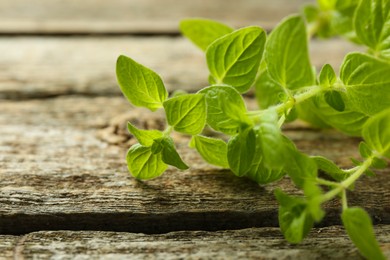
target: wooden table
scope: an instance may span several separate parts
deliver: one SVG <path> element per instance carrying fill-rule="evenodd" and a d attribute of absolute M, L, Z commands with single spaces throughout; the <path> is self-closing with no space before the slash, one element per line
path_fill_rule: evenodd
<path fill-rule="evenodd" d="M 143 126 L 154 127 L 161 119 L 161 115 L 152 115 L 144 110 L 131 107 L 121 94 L 115 80 L 115 62 L 118 55 L 125 54 L 153 69 L 161 75 L 170 91 L 177 89 L 194 91 L 207 85 L 207 73 L 203 53 L 180 36 L 177 28 L 179 20 L 186 17 L 207 17 L 220 20 L 233 26 L 260 25 L 269 30 L 283 17 L 298 10 L 303 3 L 315 2 L 308 0 L 215 0 L 211 1 L 177 0 L 110 0 L 66 0 L 0 0 L 0 246 L 0 259 L 19 259 L 156 258 L 161 259 L 182 258 L 231 259 L 244 258 L 267 259 L 356 259 L 360 257 L 340 225 L 340 204 L 336 201 L 326 204 L 327 217 L 301 245 L 290 245 L 283 238 L 277 226 L 277 204 L 273 195 L 274 188 L 280 186 L 292 195 L 298 193 L 287 178 L 268 186 L 259 186 L 247 180 L 235 177 L 228 171 L 209 166 L 193 151 L 186 147 L 186 137 L 178 137 L 179 147 L 185 161 L 189 162 L 191 169 L 183 172 L 171 168 L 160 178 L 145 182 L 137 181 L 129 176 L 124 158 L 127 148 L 134 142 L 125 131 L 126 120 L 134 120 Z M 384 169 L 374 178 L 364 178 L 357 183 L 356 191 L 349 194 L 351 205 L 363 205 L 372 216 L 378 238 L 386 255 L 390 258 L 390 169 Z M 295 141 L 300 149 L 310 154 L 329 156 L 342 166 L 350 166 L 349 157 L 357 157 L 358 138 L 351 138 L 331 130 L 316 130 L 299 122 L 286 126 L 285 133 Z M 346 53 L 358 48 L 338 38 L 327 41 L 313 40 L 311 47 L 313 62 L 316 68 L 327 62 L 337 67 Z"/>

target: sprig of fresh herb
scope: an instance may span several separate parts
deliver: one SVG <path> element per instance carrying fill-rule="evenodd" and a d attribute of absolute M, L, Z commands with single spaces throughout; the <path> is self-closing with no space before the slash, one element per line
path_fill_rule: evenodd
<path fill-rule="evenodd" d="M 319 7 L 306 7 L 305 12 L 306 21 L 299 15 L 288 16 L 269 35 L 260 27 L 252 26 L 235 30 L 219 22 L 203 19 L 186 19 L 180 25 L 183 34 L 204 51 L 210 74 L 209 79 L 210 85 L 196 93 L 176 95 L 169 97 L 162 80 L 156 73 L 128 57 L 120 56 L 117 62 L 117 78 L 123 94 L 133 105 L 147 108 L 153 111 L 161 108 L 165 110 L 167 128 L 163 131 L 138 129 L 129 122 L 128 129 L 139 142 L 130 148 L 127 155 L 127 162 L 130 173 L 138 179 L 150 179 L 161 175 L 170 165 L 183 170 L 189 168 L 178 153 L 171 135 L 172 131 L 192 136 L 189 144 L 210 164 L 229 169 L 237 176 L 249 178 L 261 184 L 272 183 L 287 174 L 304 195 L 300 197 L 291 196 L 278 189 L 274 192 L 279 203 L 279 221 L 282 232 L 289 242 L 298 243 L 302 241 L 316 222 L 320 222 L 325 214 L 321 204 L 339 197 L 342 202 L 341 218 L 348 234 L 364 256 L 371 259 L 385 259 L 375 238 L 370 217 L 362 208 L 348 207 L 347 192 L 362 175 L 374 176 L 373 169 L 387 167 L 386 158 L 390 158 L 390 35 L 390 2 L 382 0 L 318 0 Z M 320 156 L 309 156 L 299 151 L 291 140 L 282 133 L 281 125 L 297 118 L 305 120 L 319 127 L 333 127 L 349 135 L 362 136 L 364 140 L 358 149 L 364 161 L 352 160 L 355 165 L 352 169 L 342 169 L 328 159 Z M 317 76 L 311 64 L 308 52 L 308 27 L 309 32 L 324 36 L 344 34 L 368 47 L 368 53 L 349 53 L 341 65 L 339 77 L 329 64 L 325 64 Z M 260 109 L 252 112 L 247 109 L 243 96 L 253 85 Z M 219 138 L 205 136 L 206 125 L 225 137 Z M 318 177 L 319 170 L 327 174 L 329 178 Z"/>

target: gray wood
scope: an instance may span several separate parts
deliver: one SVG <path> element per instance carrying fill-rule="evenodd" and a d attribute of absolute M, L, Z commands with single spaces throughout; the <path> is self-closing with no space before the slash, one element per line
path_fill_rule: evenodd
<path fill-rule="evenodd" d="M 190 91 L 195 91 L 207 85 L 208 72 L 203 53 L 185 39 L 179 38 L 156 37 L 150 38 L 146 37 L 81 37 L 67 38 L 49 37 L 45 38 L 37 37 L 20 37 L 16 38 L 0 38 L 0 52 L 3 56 L 0 60 L 0 98 L 10 98 L 14 99 L 37 98 L 71 94 L 96 95 L 116 95 L 120 93 L 115 79 L 115 63 L 118 56 L 124 54 L 153 69 L 161 75 L 169 90 L 182 89 Z M 311 47 L 311 52 L 313 59 L 313 64 L 319 69 L 325 63 L 331 63 L 337 70 L 346 52 L 359 49 L 355 46 L 340 39 L 336 40 L 323 41 L 313 40 Z"/>
<path fill-rule="evenodd" d="M 243 0 L 239 2 L 232 0 L 215 0 L 211 1 L 201 0 L 194 1 L 190 0 L 134 0 L 130 1 L 118 0 L 107 1 L 103 0 L 86 0 L 82 1 L 72 0 L 41 0 L 37 1 L 21 0 L 0 0 L 0 33 L 18 34 L 22 33 L 37 34 L 51 33 L 58 34 L 69 34 L 80 33 L 84 34 L 95 33 L 111 34 L 116 33 L 177 33 L 179 20 L 189 17 L 203 17 L 215 19 L 237 26 L 252 24 L 261 24 L 267 28 L 272 28 L 280 19 L 289 14 L 299 11 L 304 3 L 313 3 L 315 0 L 276 0 L 272 1 L 262 0 Z"/>
<path fill-rule="evenodd" d="M 44 231 L 31 233 L 19 238 L 14 251 L 14 259 L 156 259 L 270 259 L 363 259 L 345 234 L 344 230 L 338 226 L 333 226 L 328 228 L 314 229 L 306 240 L 298 245 L 291 245 L 284 240 L 277 228 L 250 228 L 241 230 L 212 232 L 198 231 L 184 231 L 158 235 L 150 235 L 129 233 L 101 232 Z M 381 246 L 386 256 L 390 258 L 390 226 L 385 225 L 374 228 Z M 11 259 L 11 244 L 8 238 L 0 237 L 0 244 L 6 244 L 9 253 L 2 259 Z"/>
<path fill-rule="evenodd" d="M 268 186 L 261 187 L 247 180 L 235 177 L 230 173 L 207 165 L 186 145 L 187 137 L 177 137 L 179 148 L 184 160 L 191 164 L 191 169 L 183 172 L 171 168 L 160 178 L 145 182 L 139 182 L 129 176 L 124 159 L 130 141 L 124 133 L 125 123 L 130 119 L 142 126 L 150 126 L 154 120 L 145 110 L 131 110 L 123 97 L 90 97 L 70 96 L 44 100 L 2 101 L 0 119 L 0 234 L 19 234 L 33 231 L 66 229 L 77 230 L 102 230 L 156 233 L 178 230 L 205 230 L 234 229 L 250 227 L 277 226 L 277 204 L 273 195 L 274 188 L 281 185 L 288 193 L 297 194 L 287 178 Z M 290 126 L 285 131 L 303 151 L 313 154 L 320 154 L 334 159 L 342 166 L 350 165 L 348 157 L 356 157 L 359 139 L 350 138 L 333 131 L 323 132 L 306 128 L 299 124 Z M 378 172 L 377 178 L 364 178 L 357 184 L 356 191 L 350 194 L 350 205 L 358 204 L 366 207 L 377 224 L 390 224 L 389 169 Z M 340 204 L 336 201 L 325 206 L 329 213 L 322 225 L 338 224 Z M 110 144 L 115 137 L 120 139 Z"/>

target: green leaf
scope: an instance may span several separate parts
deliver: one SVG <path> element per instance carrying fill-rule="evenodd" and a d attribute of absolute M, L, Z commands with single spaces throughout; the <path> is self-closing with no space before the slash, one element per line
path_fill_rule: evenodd
<path fill-rule="evenodd" d="M 317 166 L 314 160 L 308 156 L 298 151 L 290 149 L 290 158 L 286 164 L 285 170 L 292 180 L 297 187 L 302 189 L 304 187 L 304 183 L 309 180 L 317 178 Z"/>
<path fill-rule="evenodd" d="M 275 109 L 268 109 L 262 115 L 260 119 L 260 123 L 257 124 L 255 128 L 256 138 L 256 143 L 258 143 L 261 148 L 262 160 L 265 167 L 271 169 L 279 169 L 283 168 L 287 160 L 287 155 L 286 148 L 283 135 L 278 124 L 278 115 Z"/>
<path fill-rule="evenodd" d="M 325 122 L 325 120 L 320 117 L 318 109 L 313 101 L 313 98 L 302 102 L 296 105 L 297 112 L 298 114 L 298 118 L 309 123 L 313 126 L 317 128 L 327 128 L 331 127 Z"/>
<path fill-rule="evenodd" d="M 171 98 L 164 102 L 163 105 L 166 113 L 166 117 L 169 125 L 173 126 L 176 131 L 187 134 L 194 135 L 201 133 L 206 123 L 206 101 L 203 94 L 188 94 L 186 95 L 181 95 L 177 97 Z"/>
<path fill-rule="evenodd" d="M 161 131 L 155 130 L 144 130 L 138 129 L 133 125 L 129 122 L 128 122 L 127 126 L 128 130 L 131 134 L 135 136 L 135 137 L 141 145 L 146 146 L 152 146 L 154 139 L 157 139 L 163 136 L 163 134 Z"/>
<path fill-rule="evenodd" d="M 371 166 L 376 169 L 384 169 L 386 168 L 388 164 L 385 160 L 380 158 L 374 157 L 372 162 Z"/>
<path fill-rule="evenodd" d="M 390 107 L 390 64 L 379 60 L 367 55 L 359 53 L 351 53 L 346 56 L 341 68 L 340 77 L 346 88 L 347 96 L 354 106 L 355 110 L 368 115 L 373 115 L 385 109 Z"/>
<path fill-rule="evenodd" d="M 354 22 L 356 33 L 362 43 L 371 48 L 374 53 L 379 53 L 386 57 L 390 58 L 390 2 L 387 0 L 362 0 L 356 10 Z"/>
<path fill-rule="evenodd" d="M 313 120 L 307 120 L 312 118 L 321 120 L 327 127 L 331 126 L 349 135 L 356 136 L 361 136 L 362 127 L 368 118 L 368 116 L 360 112 L 354 110 L 350 100 L 347 98 L 345 93 L 341 93 L 345 107 L 344 111 L 340 112 L 336 110 L 327 104 L 323 95 L 318 95 L 315 106 L 313 99 L 308 100 L 298 105 L 299 117 L 304 120 L 313 123 Z M 318 124 L 318 121 L 314 121 L 315 125 L 319 127 L 325 127 Z"/>
<path fill-rule="evenodd" d="M 344 111 L 345 109 L 345 104 L 341 95 L 338 91 L 332 90 L 324 93 L 324 97 L 327 104 L 336 110 L 340 112 Z"/>
<path fill-rule="evenodd" d="M 256 77 L 264 49 L 266 34 L 260 27 L 251 26 L 237 30 L 220 38 L 212 43 L 208 48 L 206 52 L 206 57 L 209 70 L 212 77 L 211 84 L 225 84 L 233 86 L 241 93 L 245 92 L 250 88 Z"/>
<path fill-rule="evenodd" d="M 215 130 L 222 132 L 229 135 L 233 135 L 237 133 L 243 125 L 250 125 L 251 121 L 246 114 L 247 112 L 246 106 L 244 101 L 240 94 L 233 87 L 225 86 L 211 86 L 200 91 L 200 93 L 204 94 L 206 99 L 207 109 L 207 124 Z"/>
<path fill-rule="evenodd" d="M 134 144 L 128 151 L 126 159 L 127 161 L 128 169 L 133 176 L 138 179 L 145 179 L 143 180 L 154 178 L 159 176 L 167 169 L 167 165 L 162 161 L 161 154 L 153 154 L 150 147 L 146 147 L 139 144 Z"/>
<path fill-rule="evenodd" d="M 346 37 L 351 40 L 356 41 L 356 37 L 353 26 L 353 16 L 359 0 L 319 0 L 318 2 L 320 9 L 316 13 L 308 7 L 308 10 L 305 10 L 305 15 L 308 19 L 308 21 L 313 30 L 314 29 L 313 33 L 321 37 L 328 38 L 334 36 L 342 36 Z"/>
<path fill-rule="evenodd" d="M 269 73 L 272 79 L 282 87 L 290 89 L 296 89 L 314 84 L 315 80 L 309 58 L 306 28 L 303 19 L 299 16 L 290 16 L 282 21 L 272 32 L 267 40 L 266 47 L 265 57 Z"/>
<path fill-rule="evenodd" d="M 329 87 L 333 86 L 337 79 L 337 77 L 333 69 L 330 64 L 325 64 L 322 68 L 319 75 L 319 82 L 321 86 L 325 87 Z"/>
<path fill-rule="evenodd" d="M 275 192 L 276 197 L 280 205 L 279 208 L 279 225 L 283 234 L 287 241 L 291 243 L 300 243 L 307 235 L 313 226 L 314 222 L 313 218 L 307 210 L 307 205 L 305 201 L 299 198 L 289 196 L 281 191 L 278 188 Z"/>
<path fill-rule="evenodd" d="M 381 250 L 377 241 L 376 240 L 371 220 L 369 216 L 366 211 L 361 208 L 357 207 L 349 208 L 344 210 L 341 217 L 342 217 L 343 224 L 348 234 L 352 241 L 359 250 L 360 252 L 365 258 L 370 259 L 380 260 L 381 259 L 385 260 L 386 259 Z"/>
<path fill-rule="evenodd" d="M 246 178 L 247 177 L 256 182 L 259 184 L 267 184 L 280 180 L 285 174 L 284 169 L 272 169 L 265 167 L 261 160 L 253 164 L 252 165 L 250 169 L 246 174 Z"/>
<path fill-rule="evenodd" d="M 363 138 L 369 147 L 374 151 L 386 157 L 390 158 L 390 109 L 387 109 L 376 115 L 370 118 L 366 123 L 363 128 L 362 134 Z"/>
<path fill-rule="evenodd" d="M 233 172 L 235 174 L 240 177 L 245 175 L 250 169 L 252 165 L 253 160 L 256 149 L 256 136 L 254 130 L 251 128 L 247 128 L 238 134 L 234 136 L 229 140 L 227 150 L 227 157 L 230 168 Z"/>
<path fill-rule="evenodd" d="M 223 140 L 202 136 L 198 135 L 192 137 L 192 141 L 194 142 L 194 146 L 205 161 L 211 164 L 225 168 L 230 168 L 227 159 L 227 144 Z"/>
<path fill-rule="evenodd" d="M 188 169 L 189 167 L 183 162 L 181 158 L 177 152 L 173 141 L 171 137 L 163 137 L 154 141 L 161 147 L 162 161 L 167 164 L 170 165 L 174 166 L 179 169 L 184 170 Z"/>
<path fill-rule="evenodd" d="M 196 18 L 198 19 L 185 19 L 180 22 L 180 29 L 183 35 L 189 39 L 197 46 L 204 51 L 205 51 L 210 44 L 217 39 L 234 31 L 232 28 L 219 22 L 207 19 Z"/>
<path fill-rule="evenodd" d="M 156 73 L 131 59 L 131 58 L 122 55 L 118 57 L 116 68 L 116 73 L 118 82 L 122 92 L 129 102 L 136 106 L 146 107 L 152 111 L 154 111 L 161 107 L 163 103 L 168 96 L 168 93 L 160 77 Z"/>
<path fill-rule="evenodd" d="M 341 169 L 332 161 L 331 161 L 324 157 L 320 156 L 312 156 L 311 158 L 314 160 L 317 165 L 318 168 L 327 174 L 335 180 L 338 181 L 342 181 L 346 179 L 350 174 L 347 173 Z"/>
<path fill-rule="evenodd" d="M 360 142 L 359 147 L 359 152 L 362 157 L 366 159 L 367 158 L 371 156 L 372 155 L 372 151 L 365 142 Z"/>
<path fill-rule="evenodd" d="M 260 108 L 265 109 L 271 106 L 276 105 L 280 103 L 280 96 L 285 93 L 285 92 L 281 86 L 279 85 L 274 81 L 273 81 L 269 75 L 268 70 L 267 70 L 260 74 L 255 84 L 255 95 Z"/>
<path fill-rule="evenodd" d="M 260 184 L 267 184 L 276 181 L 280 179 L 285 175 L 285 171 L 283 167 L 284 163 L 280 163 L 276 169 L 271 168 L 266 165 L 264 159 L 264 155 L 269 156 L 269 155 L 265 154 L 263 150 L 263 140 L 260 135 L 260 131 L 255 131 L 256 135 L 256 148 L 253 159 L 252 164 L 249 170 L 246 174 L 247 177 Z"/>

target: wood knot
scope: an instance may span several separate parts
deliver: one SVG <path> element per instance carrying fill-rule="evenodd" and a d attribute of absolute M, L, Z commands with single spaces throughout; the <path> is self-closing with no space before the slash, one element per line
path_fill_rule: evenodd
<path fill-rule="evenodd" d="M 149 130 L 155 129 L 158 130 L 165 130 L 165 119 L 164 114 L 160 111 L 152 112 L 148 110 L 140 108 L 135 108 L 130 111 L 126 113 L 117 115 L 111 119 L 105 127 L 99 130 L 96 135 L 99 139 L 111 145 L 122 145 L 128 147 L 138 142 L 127 130 L 127 122 L 130 122 L 138 128 L 140 129 Z"/>

